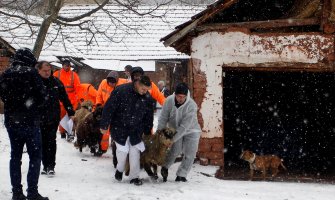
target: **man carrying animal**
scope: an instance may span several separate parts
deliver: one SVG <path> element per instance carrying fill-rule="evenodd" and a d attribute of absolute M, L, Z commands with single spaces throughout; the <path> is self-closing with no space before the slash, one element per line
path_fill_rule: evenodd
<path fill-rule="evenodd" d="M 76 72 L 72 71 L 71 68 L 70 61 L 66 59 L 66 60 L 63 61 L 62 65 L 62 69 L 56 71 L 53 75 L 59 79 L 63 84 L 66 90 L 66 92 L 74 109 L 76 109 L 79 102 L 78 94 L 80 91 L 80 81 L 79 77 Z M 61 134 L 61 138 L 66 138 L 67 135 L 70 136 L 70 140 L 72 136 L 70 134 L 72 133 L 66 133 L 65 129 L 63 127 L 59 126 L 59 130 Z M 62 104 L 61 102 L 61 113 L 60 118 L 62 119 L 66 114 L 66 110 Z"/>
<path fill-rule="evenodd" d="M 14 55 L 13 62 L 9 68 L 0 76 L 0 96 L 4 103 L 4 110 L 5 124 L 9 137 L 11 148 L 11 156 L 9 169 L 13 195 L 11 200 L 48 200 L 48 197 L 42 197 L 38 191 L 38 182 L 39 178 L 42 152 L 40 125 L 40 119 L 41 107 L 47 98 L 43 84 L 43 83 L 36 69 L 34 68 L 37 61 L 30 49 L 24 48 L 16 51 Z M 22 177 L 21 170 L 22 156 L 24 145 L 26 145 L 29 158 L 29 168 L 27 178 L 27 183 L 28 187 L 27 192 L 27 198 L 23 193 L 21 181 Z"/>
<path fill-rule="evenodd" d="M 128 82 L 126 79 L 120 78 L 118 72 L 114 71 L 112 71 L 107 75 L 106 79 L 102 80 L 102 81 L 99 86 L 96 99 L 96 105 L 99 106 L 104 106 L 110 96 L 116 87 L 120 85 L 124 84 Z M 109 141 L 110 133 L 108 130 L 102 137 L 100 144 L 100 149 L 97 153 L 96 155 L 101 155 L 106 152 L 109 146 Z"/>
<path fill-rule="evenodd" d="M 177 171 L 175 181 L 180 182 L 178 181 L 186 182 L 187 175 L 191 169 L 198 147 L 201 131 L 198 121 L 197 116 L 197 106 L 193 99 L 191 99 L 190 94 L 188 87 L 185 83 L 181 83 L 176 86 L 175 93 L 169 96 L 163 106 L 162 111 L 160 117 L 158 121 L 158 125 L 157 130 L 161 130 L 166 127 L 170 127 L 176 129 L 176 134 L 173 138 L 173 145 L 168 153 L 166 161 L 161 170 L 161 174 L 163 177 L 163 182 L 167 181 L 168 172 L 168 168 L 173 164 L 177 156 L 181 153 L 183 153 L 183 158 L 181 163 Z"/>
<path fill-rule="evenodd" d="M 41 114 L 41 121 L 40 128 L 41 126 L 42 144 L 42 157 L 43 169 L 41 174 L 56 175 L 54 170 L 56 163 L 56 152 L 57 146 L 56 142 L 57 128 L 59 124 L 60 120 L 60 103 L 61 101 L 69 116 L 73 119 L 74 113 L 73 108 L 65 90 L 64 86 L 59 79 L 51 75 L 51 65 L 47 62 L 43 61 L 38 63 L 36 67 L 40 76 L 41 76 L 43 83 L 46 88 L 47 99 L 43 107 Z"/>
<path fill-rule="evenodd" d="M 137 81 L 119 86 L 115 89 L 105 105 L 103 110 L 103 114 L 100 127 L 102 134 L 106 133 L 109 126 L 113 138 L 116 144 L 116 154 L 118 162 L 117 165 L 117 169 L 115 175 L 116 180 L 121 181 L 123 172 L 124 172 L 128 153 L 129 154 L 130 172 L 129 176 L 131 184 L 142 185 L 142 180 L 139 179 L 140 167 L 140 153 L 145 150 L 144 144 L 142 140 L 142 134 L 150 135 L 153 124 L 153 101 L 148 91 L 151 87 L 151 82 L 148 76 L 141 76 Z"/>

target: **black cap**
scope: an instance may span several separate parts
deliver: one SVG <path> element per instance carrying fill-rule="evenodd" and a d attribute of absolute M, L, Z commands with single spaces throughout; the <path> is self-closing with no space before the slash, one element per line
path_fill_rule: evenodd
<path fill-rule="evenodd" d="M 180 83 L 176 86 L 175 93 L 176 94 L 180 94 L 187 95 L 188 93 L 189 88 L 188 87 L 186 83 Z"/>
<path fill-rule="evenodd" d="M 14 62 L 19 62 L 23 63 L 28 66 L 31 67 L 35 67 L 37 61 L 34 55 L 30 49 L 28 48 L 21 48 L 16 51 L 13 58 L 14 60 Z"/>

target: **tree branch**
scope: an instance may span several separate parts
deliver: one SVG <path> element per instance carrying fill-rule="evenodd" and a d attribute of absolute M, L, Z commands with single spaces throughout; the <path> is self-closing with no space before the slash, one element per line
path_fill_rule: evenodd
<path fill-rule="evenodd" d="M 106 0 L 101 4 L 100 4 L 96 2 L 99 6 L 84 14 L 71 18 L 67 18 L 60 16 L 57 17 L 58 20 L 66 22 L 72 22 L 77 21 L 86 17 L 88 17 L 95 13 L 96 12 L 104 7 L 109 1 L 110 0 Z"/>
<path fill-rule="evenodd" d="M 29 20 L 21 16 L 7 13 L 0 10 L 0 14 L 2 14 L 6 16 L 11 17 L 18 18 L 22 20 L 27 24 L 30 26 L 37 26 L 37 27 L 41 26 L 41 24 L 35 23 L 30 22 Z"/>

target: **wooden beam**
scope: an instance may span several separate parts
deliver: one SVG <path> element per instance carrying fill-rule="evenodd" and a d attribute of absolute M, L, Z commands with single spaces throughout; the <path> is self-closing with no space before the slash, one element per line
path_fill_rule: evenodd
<path fill-rule="evenodd" d="M 219 12 L 229 7 L 233 4 L 237 2 L 237 0 L 228 0 L 218 6 L 214 7 L 211 7 L 208 12 L 192 22 L 183 28 L 179 30 L 176 30 L 174 34 L 171 34 L 171 37 L 167 38 L 164 42 L 163 44 L 166 46 L 170 46 L 174 43 L 182 38 L 195 28 L 197 25 L 204 21 L 213 16 Z"/>
<path fill-rule="evenodd" d="M 277 20 L 261 21 L 244 22 L 232 23 L 216 23 L 203 25 L 196 28 L 196 30 L 201 32 L 204 31 L 225 30 L 234 27 L 252 29 L 268 29 L 272 28 L 289 27 L 301 26 L 318 25 L 320 24 L 320 20 L 317 18 L 309 18 L 307 19 L 281 19 Z"/>
<path fill-rule="evenodd" d="M 335 72 L 335 68 L 334 64 L 330 63 L 318 63 L 314 64 L 302 63 L 262 63 L 250 65 L 249 64 L 235 63 L 237 64 L 223 65 L 223 71 L 271 71 L 292 72 Z"/>
<path fill-rule="evenodd" d="M 11 46 L 8 42 L 1 38 L 0 39 L 0 44 L 1 44 L 9 50 L 10 52 L 14 54 L 16 50 L 15 49 L 15 48 Z"/>

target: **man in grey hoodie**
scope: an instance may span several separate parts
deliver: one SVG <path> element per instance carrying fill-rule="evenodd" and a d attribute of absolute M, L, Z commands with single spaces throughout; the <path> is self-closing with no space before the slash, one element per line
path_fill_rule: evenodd
<path fill-rule="evenodd" d="M 183 158 L 181 163 L 177 171 L 175 181 L 180 182 L 185 182 L 187 181 L 186 177 L 190 170 L 194 161 L 198 147 L 201 131 L 198 121 L 197 116 L 197 106 L 193 99 L 191 99 L 190 94 L 188 87 L 185 83 L 180 83 L 176 86 L 175 93 L 166 98 L 166 100 L 162 109 L 160 117 L 158 121 L 158 125 L 157 130 L 160 130 L 166 127 L 174 128 L 177 132 L 173 139 L 173 144 L 167 156 L 166 162 L 162 168 L 161 173 L 163 177 L 163 181 L 166 182 L 168 174 L 168 169 L 174 162 L 177 156 L 181 153 L 183 153 Z"/>

